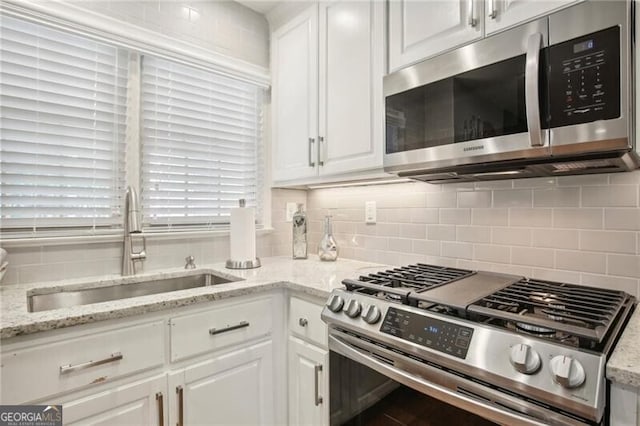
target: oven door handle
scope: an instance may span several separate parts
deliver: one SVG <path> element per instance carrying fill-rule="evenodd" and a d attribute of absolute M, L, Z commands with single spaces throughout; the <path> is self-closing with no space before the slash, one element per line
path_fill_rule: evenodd
<path fill-rule="evenodd" d="M 400 383 L 440 400 L 471 412 L 475 412 L 484 417 L 501 424 L 524 426 L 544 426 L 549 424 L 539 420 L 525 415 L 525 414 L 513 412 L 465 395 L 428 381 L 397 368 L 384 362 L 380 361 L 345 343 L 335 336 L 329 335 L 329 348 L 352 360 L 371 368 L 388 377 Z"/>
<path fill-rule="evenodd" d="M 527 44 L 526 60 L 525 79 L 525 96 L 527 123 L 530 143 L 531 147 L 539 147 L 544 145 L 542 134 L 540 111 L 539 92 L 539 78 L 540 50 L 542 46 L 542 34 L 538 32 L 530 35 Z"/>

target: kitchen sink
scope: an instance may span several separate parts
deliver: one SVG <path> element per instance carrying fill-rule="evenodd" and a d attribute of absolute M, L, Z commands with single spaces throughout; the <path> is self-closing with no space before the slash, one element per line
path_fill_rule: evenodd
<path fill-rule="evenodd" d="M 75 306 L 156 294 L 227 283 L 240 280 L 210 273 L 201 274 L 161 279 L 156 279 L 137 282 L 100 287 L 79 288 L 75 286 L 71 289 L 43 294 L 32 294 L 27 296 L 28 312 L 37 312 Z"/>

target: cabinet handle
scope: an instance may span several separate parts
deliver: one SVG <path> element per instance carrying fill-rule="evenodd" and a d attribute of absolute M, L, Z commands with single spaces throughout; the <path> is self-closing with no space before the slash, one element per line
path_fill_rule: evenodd
<path fill-rule="evenodd" d="M 177 426 L 183 426 L 184 422 L 184 390 L 182 386 L 177 386 L 176 388 L 176 392 L 178 396 L 178 421 L 176 425 Z"/>
<path fill-rule="evenodd" d="M 315 405 L 318 406 L 323 403 L 323 398 L 319 394 L 319 377 L 320 371 L 321 373 L 323 369 L 322 365 L 317 365 L 314 367 L 315 387 Z"/>
<path fill-rule="evenodd" d="M 119 352 L 117 352 L 110 355 L 110 357 L 100 360 L 94 361 L 90 361 L 83 363 L 75 365 L 67 364 L 69 365 L 60 366 L 59 369 L 60 375 L 71 373 L 71 372 L 85 369 L 117 361 L 123 359 L 123 355 Z"/>
<path fill-rule="evenodd" d="M 319 142 L 319 156 L 318 154 L 319 159 L 318 164 L 319 162 L 319 166 L 323 166 L 326 160 L 327 153 L 326 152 L 326 145 L 325 140 L 323 136 L 319 136 L 318 138 Z"/>
<path fill-rule="evenodd" d="M 476 27 L 477 23 L 477 19 L 475 18 L 474 7 L 474 0 L 468 0 L 468 11 L 467 9 L 468 15 L 468 25 L 472 27 Z"/>
<path fill-rule="evenodd" d="M 246 321 L 241 321 L 238 325 L 228 326 L 224 328 L 220 329 L 213 328 L 209 330 L 209 334 L 211 335 L 215 335 L 247 327 L 251 324 L 250 323 Z"/>
<path fill-rule="evenodd" d="M 305 318 L 300 318 L 299 321 L 299 325 L 302 327 L 306 327 L 308 323 L 308 320 Z"/>
<path fill-rule="evenodd" d="M 312 157 L 313 153 L 313 146 L 315 142 L 315 139 L 313 138 L 309 138 L 308 141 L 309 142 L 308 147 L 308 161 L 309 167 L 315 167 L 315 162 L 314 162 Z"/>
<path fill-rule="evenodd" d="M 164 426 L 164 415 L 163 400 L 163 396 L 162 392 L 158 392 L 157 394 L 156 392 L 156 398 L 158 410 L 158 425 L 160 426 Z"/>
<path fill-rule="evenodd" d="M 488 17 L 492 19 L 496 19 L 497 15 L 497 10 L 495 6 L 495 1 L 497 0 L 487 0 L 487 6 L 489 11 L 488 16 Z"/>

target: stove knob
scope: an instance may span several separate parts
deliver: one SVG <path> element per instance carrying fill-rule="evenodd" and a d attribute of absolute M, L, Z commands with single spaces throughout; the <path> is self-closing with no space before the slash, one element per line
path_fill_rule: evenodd
<path fill-rule="evenodd" d="M 554 381 L 564 387 L 569 389 L 578 387 L 585 381 L 586 375 L 583 367 L 580 362 L 568 356 L 559 355 L 552 358 L 550 362 L 550 367 Z"/>
<path fill-rule="evenodd" d="M 541 364 L 540 355 L 528 345 L 523 343 L 512 346 L 510 353 L 510 361 L 514 368 L 521 373 L 526 374 L 533 374 L 538 371 Z"/>
<path fill-rule="evenodd" d="M 360 303 L 356 300 L 352 299 L 348 301 L 348 302 L 345 309 L 347 315 L 352 318 L 356 318 L 360 313 L 361 311 L 361 307 Z"/>
<path fill-rule="evenodd" d="M 368 305 L 366 309 L 362 312 L 362 317 L 365 322 L 369 324 L 373 324 L 377 323 L 380 319 L 381 315 L 380 311 L 378 307 L 374 305 Z"/>
<path fill-rule="evenodd" d="M 338 295 L 333 294 L 330 298 L 326 305 L 331 311 L 336 313 L 341 311 L 343 307 L 344 303 L 344 300 Z"/>

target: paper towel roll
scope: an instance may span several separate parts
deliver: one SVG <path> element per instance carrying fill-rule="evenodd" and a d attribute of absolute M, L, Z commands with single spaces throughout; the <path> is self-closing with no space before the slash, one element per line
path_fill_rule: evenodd
<path fill-rule="evenodd" d="M 255 220 L 255 212 L 253 207 L 239 207 L 231 209 L 230 226 L 230 260 L 237 262 L 252 261 L 256 259 L 256 243 Z"/>

